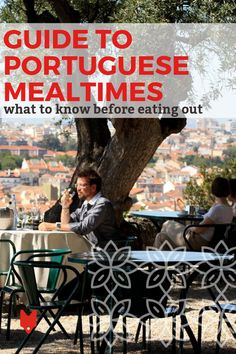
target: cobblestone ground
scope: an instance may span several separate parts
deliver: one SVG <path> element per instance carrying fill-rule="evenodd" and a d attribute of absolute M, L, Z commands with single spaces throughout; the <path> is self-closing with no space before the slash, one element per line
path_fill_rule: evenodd
<path fill-rule="evenodd" d="M 171 353 L 171 346 L 164 347 L 163 342 L 171 340 L 171 319 L 162 319 L 152 320 L 151 329 L 151 340 L 148 341 L 146 349 L 142 349 L 142 344 L 141 337 L 138 343 L 134 343 L 134 338 L 138 323 L 136 319 L 128 319 L 128 353 Z M 79 344 L 73 346 L 73 340 L 66 340 L 58 328 L 57 331 L 51 333 L 46 343 L 42 347 L 39 353 L 49 354 L 51 353 L 66 354 L 79 353 Z M 199 309 L 204 305 L 212 303 L 206 292 L 195 289 L 192 289 L 188 296 L 187 311 L 187 318 L 196 336 L 197 332 L 197 318 Z M 203 324 L 203 340 L 202 353 L 214 353 L 217 328 L 217 324 L 218 316 L 213 312 L 208 312 L 204 315 Z M 6 321 L 4 317 L 2 333 L 0 335 L 0 353 L 5 354 L 10 354 L 15 352 L 19 344 L 25 335 L 24 331 L 20 327 L 20 322 L 18 318 L 13 319 L 12 324 L 12 333 L 10 341 L 5 341 L 5 327 Z M 220 354 L 231 354 L 236 353 L 236 339 L 234 339 L 224 324 L 222 335 L 222 340 L 224 344 Z M 45 332 L 47 325 L 43 321 L 27 346 L 22 352 L 26 354 L 31 353 L 41 334 Z M 62 322 L 69 333 L 74 334 L 77 318 L 75 315 L 67 315 L 62 318 Z M 85 350 L 85 354 L 90 353 L 90 346 L 88 317 L 84 315 L 83 320 Z M 186 335 L 184 345 L 185 353 L 189 354 L 193 352 L 191 345 Z M 122 343 L 119 339 L 114 346 L 114 353 L 122 353 Z M 105 329 L 108 324 L 108 317 L 104 316 L 101 321 Z M 236 328 L 236 315 L 230 315 L 229 317 Z M 122 334 L 122 328 L 120 322 L 117 328 L 117 334 Z M 236 303 L 236 295 L 234 292 L 231 296 L 231 301 Z M 177 326 L 177 334 L 179 332 Z"/>

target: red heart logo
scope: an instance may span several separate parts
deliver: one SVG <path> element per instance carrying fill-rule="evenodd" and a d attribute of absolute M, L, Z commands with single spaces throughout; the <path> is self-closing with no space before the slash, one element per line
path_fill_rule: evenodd
<path fill-rule="evenodd" d="M 28 335 L 36 326 L 37 324 L 37 310 L 33 310 L 31 313 L 27 314 L 24 310 L 20 310 L 20 325 L 25 331 Z"/>

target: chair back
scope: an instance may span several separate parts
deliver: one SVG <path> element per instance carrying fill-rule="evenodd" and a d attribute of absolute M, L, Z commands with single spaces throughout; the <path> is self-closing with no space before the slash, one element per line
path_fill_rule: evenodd
<path fill-rule="evenodd" d="M 136 237 L 138 236 L 131 235 L 124 238 L 116 239 L 112 238 L 111 240 L 107 241 L 100 241 L 96 248 L 98 248 L 98 250 L 102 248 L 102 249 L 106 248 L 106 251 L 114 251 L 114 247 L 113 244 L 118 248 L 129 247 L 133 250 L 133 246 L 138 238 Z"/>
<path fill-rule="evenodd" d="M 48 306 L 49 302 L 44 302 L 41 292 L 41 288 L 37 282 L 35 274 L 35 270 L 40 268 L 43 269 L 56 269 L 60 272 L 62 272 L 62 281 L 60 285 L 55 291 L 50 301 L 51 305 L 57 307 L 55 302 L 53 301 L 57 298 L 64 286 L 67 281 L 67 270 L 72 271 L 77 279 L 72 290 L 68 295 L 68 298 L 70 301 L 78 289 L 80 285 L 80 279 L 79 272 L 75 268 L 68 265 L 64 265 L 57 263 L 49 261 L 38 261 L 26 260 L 24 261 L 14 261 L 15 270 L 17 266 L 21 280 L 21 281 L 28 299 L 28 307 L 32 309 L 35 308 L 42 308 L 42 300 L 46 308 Z"/>
<path fill-rule="evenodd" d="M 226 241 L 228 231 L 231 227 L 231 224 L 215 224 L 214 233 L 211 241 L 210 242 L 209 246 L 212 248 L 214 248 L 218 245 L 220 241 Z"/>
<path fill-rule="evenodd" d="M 56 285 L 58 280 L 60 269 L 58 268 L 51 268 L 49 271 L 48 281 L 47 284 L 47 288 L 48 290 L 57 288 L 56 287 Z M 52 251 L 51 261 L 55 263 L 62 264 L 64 259 L 64 256 L 67 254 L 71 253 L 71 250 L 69 249 L 57 249 L 53 250 Z"/>
<path fill-rule="evenodd" d="M 18 274 L 14 267 L 15 261 L 22 257 L 27 259 L 27 261 L 29 261 L 41 258 L 41 260 L 45 259 L 46 257 L 50 257 L 50 261 L 55 263 L 62 264 L 65 255 L 71 253 L 70 249 L 64 248 L 66 249 L 51 249 L 29 250 L 22 250 L 17 252 L 13 257 L 11 261 L 12 266 L 15 274 L 19 281 L 20 279 L 18 275 Z M 47 283 L 45 290 L 49 291 L 53 291 L 56 287 L 57 281 L 58 281 L 59 273 L 60 270 L 57 268 L 51 268 L 50 267 L 48 276 Z"/>
<path fill-rule="evenodd" d="M 226 234 L 225 233 L 226 243 L 228 248 L 232 248 L 235 254 L 236 240 L 236 219 L 235 222 L 234 221 L 229 229 L 228 227 Z"/>
<path fill-rule="evenodd" d="M 9 239 L 0 239 L 0 243 L 1 243 L 0 247 L 1 251 L 0 250 L 1 260 L 4 256 L 7 257 L 8 262 L 7 263 L 5 269 L 0 269 L 0 275 L 2 275 L 6 276 L 6 278 L 5 283 L 8 284 L 10 280 L 10 276 L 14 278 L 11 265 L 11 260 L 14 255 L 16 252 L 15 244 Z M 1 246 L 4 245 L 8 247 L 3 247 Z"/>
<path fill-rule="evenodd" d="M 32 266 L 30 262 L 25 261 L 19 262 L 21 261 L 17 261 L 13 264 L 18 266 L 20 276 L 23 287 L 27 296 L 28 301 L 31 306 L 40 306 L 40 302 L 39 293 L 37 288 L 37 284 L 34 269 Z"/>
<path fill-rule="evenodd" d="M 232 224 L 227 223 L 225 224 L 192 224 L 185 227 L 183 235 L 184 239 L 190 250 L 194 250 L 191 244 L 187 238 L 187 235 L 190 230 L 191 232 L 191 228 L 195 227 L 199 227 L 203 229 L 209 228 L 213 229 L 213 235 L 211 240 L 208 245 L 208 247 L 213 248 L 215 248 L 221 240 L 222 241 L 226 241 L 227 235 L 228 230 L 231 228 Z"/>

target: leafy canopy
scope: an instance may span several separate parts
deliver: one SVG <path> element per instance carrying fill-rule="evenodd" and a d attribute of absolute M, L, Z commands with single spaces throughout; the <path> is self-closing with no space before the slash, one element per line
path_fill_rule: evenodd
<path fill-rule="evenodd" d="M 1 22 L 91 22 L 121 22 L 134 23 L 177 22 L 190 23 L 192 22 L 199 23 L 203 22 L 208 23 L 234 23 L 236 19 L 236 0 L 137 0 L 44 0 L 5 0 L 0 13 Z M 66 15 L 70 15 L 70 21 L 66 21 Z M 61 19 L 64 15 L 64 20 Z"/>
<path fill-rule="evenodd" d="M 228 178 L 236 178 L 236 158 L 230 160 L 225 164 L 224 168 L 216 167 L 209 169 L 205 167 L 201 167 L 202 183 L 198 184 L 196 180 L 192 178 L 188 183 L 184 191 L 184 196 L 188 204 L 193 205 L 197 207 L 204 207 L 204 209 L 209 209 L 214 199 L 210 192 L 212 182 L 216 176 L 220 176 Z"/>

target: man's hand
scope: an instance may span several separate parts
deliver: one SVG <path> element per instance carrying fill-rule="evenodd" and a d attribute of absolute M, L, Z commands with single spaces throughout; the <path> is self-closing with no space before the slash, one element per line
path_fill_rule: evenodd
<path fill-rule="evenodd" d="M 43 222 L 39 224 L 38 229 L 41 231 L 58 231 L 57 226 L 56 228 L 56 223 L 53 223 Z M 65 223 L 66 224 L 61 224 L 60 231 L 69 231 L 69 232 L 71 231 L 70 226 L 69 224 Z"/>
<path fill-rule="evenodd" d="M 70 206 L 72 202 L 73 201 L 71 196 L 68 190 L 65 190 L 63 193 L 62 197 L 61 198 L 61 204 L 63 209 L 69 209 Z"/>
<path fill-rule="evenodd" d="M 38 229 L 41 231 L 52 231 L 56 230 L 56 226 L 55 223 L 53 223 L 43 222 L 39 224 Z"/>

